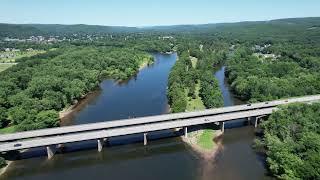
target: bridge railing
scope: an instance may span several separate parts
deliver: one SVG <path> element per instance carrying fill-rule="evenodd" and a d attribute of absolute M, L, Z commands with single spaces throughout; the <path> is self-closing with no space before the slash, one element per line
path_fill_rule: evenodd
<path fill-rule="evenodd" d="M 95 131 L 83 132 L 53 136 L 46 137 L 40 138 L 35 138 L 20 140 L 12 142 L 7 142 L 0 145 L 0 152 L 4 152 L 9 151 L 48 146 L 77 142 L 91 140 L 114 137 L 118 136 L 122 136 L 134 134 L 146 133 L 181 127 L 186 127 L 195 125 L 206 124 L 217 122 L 221 122 L 242 118 L 272 114 L 270 113 L 277 108 L 275 107 L 271 108 L 267 108 L 255 110 L 243 111 L 235 112 L 231 113 L 221 114 L 211 116 L 197 117 L 191 118 L 172 121 L 167 121 L 149 124 L 143 124 L 132 126 L 121 127 L 110 129 L 100 129 Z"/>
<path fill-rule="evenodd" d="M 80 132 L 93 131 L 103 129 L 107 129 L 120 127 L 137 125 L 153 123 L 178 120 L 181 119 L 195 118 L 199 117 L 210 116 L 220 114 L 229 113 L 259 109 L 274 107 L 281 105 L 298 102 L 320 101 L 320 95 L 315 95 L 313 96 L 307 96 L 295 98 L 285 99 L 259 103 L 250 104 L 219 108 L 195 112 L 191 112 L 170 114 L 154 116 L 144 117 L 131 119 L 119 120 L 105 122 L 71 126 L 54 128 L 45 129 L 32 131 L 22 132 L 10 134 L 0 135 L 0 142 L 4 142 L 37 137 L 43 137 L 74 133 Z"/>

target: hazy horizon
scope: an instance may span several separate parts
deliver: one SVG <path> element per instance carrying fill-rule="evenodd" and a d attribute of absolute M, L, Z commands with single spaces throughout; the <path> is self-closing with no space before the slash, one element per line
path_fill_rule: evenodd
<path fill-rule="evenodd" d="M 290 17 L 273 19 L 261 20 L 248 20 L 229 22 L 215 22 L 203 23 L 185 24 L 179 24 L 161 25 L 154 25 L 138 26 L 134 26 L 116 25 L 112 25 L 94 24 L 87 24 L 83 23 L 73 24 L 53 23 L 16 23 L 4 22 L 0 22 L 0 24 L 4 24 L 21 25 L 64 25 L 68 26 L 77 25 L 99 26 L 103 26 L 108 27 L 108 26 L 113 27 L 119 27 L 138 28 L 144 28 L 157 27 L 176 26 L 189 26 L 198 25 L 217 24 L 229 24 L 233 23 L 250 22 L 264 22 L 277 20 L 288 19 L 292 19 L 311 18 L 320 18 L 320 16 L 315 16 L 313 17 Z"/>
<path fill-rule="evenodd" d="M 308 0 L 304 1 L 294 0 L 284 0 L 280 2 L 275 0 L 271 0 L 266 2 L 258 2 L 254 0 L 248 0 L 245 2 L 241 2 L 234 0 L 219 1 L 215 0 L 201 0 L 190 2 L 186 2 L 165 0 L 158 2 L 143 0 L 132 1 L 124 0 L 108 0 L 108 2 L 100 0 L 84 1 L 86 0 L 72 0 L 66 1 L 62 0 L 50 1 L 44 2 L 40 0 L 30 0 L 26 1 L 14 0 L 3 0 L 1 4 L 2 8 L 0 12 L 0 22 L 11 24 L 55 24 L 70 25 L 79 24 L 109 26 L 143 27 L 160 26 L 183 25 L 229 23 L 248 21 L 265 21 L 277 19 L 313 17 L 320 17 L 320 11 L 317 10 L 320 6 L 320 2 L 315 0 Z"/>

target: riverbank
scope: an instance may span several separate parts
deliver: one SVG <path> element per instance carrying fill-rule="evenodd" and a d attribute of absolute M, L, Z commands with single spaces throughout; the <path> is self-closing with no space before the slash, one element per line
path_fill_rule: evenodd
<path fill-rule="evenodd" d="M 7 172 L 14 162 L 14 160 L 5 160 L 6 162 L 6 166 L 5 166 L 1 168 L 0 169 L 0 180 L 2 176 Z M 11 158 L 13 159 L 19 159 L 18 155 L 17 157 L 18 154 L 13 155 L 16 156 Z M 21 150 L 20 153 L 23 153 L 28 151 L 26 148 L 25 150 Z"/>
<path fill-rule="evenodd" d="M 3 176 L 3 175 L 7 170 L 9 167 L 13 162 L 14 161 L 6 161 L 7 165 L 5 167 L 1 168 L 0 169 L 0 177 Z"/>
<path fill-rule="evenodd" d="M 68 125 L 71 123 L 69 122 L 65 122 L 65 118 L 66 120 L 68 116 L 72 116 L 72 114 L 73 114 L 80 111 L 90 100 L 91 99 L 96 96 L 97 92 L 98 91 L 92 91 L 94 92 L 90 92 L 84 95 L 83 96 L 80 100 L 77 100 L 74 104 L 69 106 L 65 108 L 61 111 L 59 113 L 60 125 Z M 136 73 L 136 74 L 138 73 L 145 68 L 149 66 L 155 62 L 154 57 L 149 57 L 151 58 L 145 58 L 141 63 Z M 114 81 L 118 84 L 119 84 L 128 80 L 117 80 L 119 81 Z"/>
<path fill-rule="evenodd" d="M 140 65 L 137 72 L 138 72 L 148 66 L 154 63 L 154 58 L 149 58 L 151 59 L 145 60 L 140 64 Z"/>
<path fill-rule="evenodd" d="M 90 98 L 95 96 L 96 93 L 97 95 L 98 90 L 97 90 L 88 93 L 82 96 L 82 98 L 76 101 L 75 102 L 74 104 L 69 106 L 65 108 L 61 111 L 59 113 L 60 125 L 64 123 L 63 121 L 64 119 L 65 118 L 73 114 L 74 113 L 79 111 L 82 107 L 86 105 Z"/>
<path fill-rule="evenodd" d="M 192 132 L 188 133 L 188 137 L 182 137 L 182 140 L 194 150 L 199 156 L 205 160 L 209 161 L 214 159 L 217 153 L 222 147 L 221 141 L 220 138 L 223 133 L 219 130 L 205 129 L 201 129 L 203 130 L 199 130 Z"/>

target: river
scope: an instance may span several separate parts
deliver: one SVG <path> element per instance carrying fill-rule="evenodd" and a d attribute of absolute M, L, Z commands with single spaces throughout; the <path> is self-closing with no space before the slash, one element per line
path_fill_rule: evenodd
<path fill-rule="evenodd" d="M 56 154 L 53 159 L 47 161 L 44 149 L 35 150 L 31 152 L 23 153 L 21 160 L 13 162 L 1 179 L 45 180 L 83 179 L 152 180 L 171 179 L 175 180 L 224 179 L 245 179 L 268 179 L 264 165 L 263 159 L 254 152 L 251 147 L 254 137 L 254 128 L 250 126 L 245 126 L 242 120 L 226 124 L 227 129 L 222 139 L 223 148 L 218 154 L 216 159 L 211 161 L 204 161 L 187 145 L 179 137 L 157 138 L 171 136 L 172 132 L 154 133 L 150 136 L 159 140 L 149 141 L 148 146 L 142 146 L 142 136 L 137 135 L 128 137 L 111 139 L 111 146 L 105 147 L 100 154 L 96 149 L 96 142 L 78 143 L 66 146 L 66 152 Z M 155 54 L 155 64 L 145 68 L 129 81 L 119 84 L 111 80 L 106 80 L 101 83 L 101 90 L 91 94 L 81 106 L 77 107 L 77 111 L 65 119 L 65 125 L 89 123 L 102 121 L 168 113 L 168 107 L 166 93 L 166 89 L 169 73 L 177 58 L 176 54 L 169 55 Z M 242 103 L 234 98 L 224 77 L 225 67 L 222 66 L 216 71 L 215 75 L 223 92 L 225 106 Z"/>

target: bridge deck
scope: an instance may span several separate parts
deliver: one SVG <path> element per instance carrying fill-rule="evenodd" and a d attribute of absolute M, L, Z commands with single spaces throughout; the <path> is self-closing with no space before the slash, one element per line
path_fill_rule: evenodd
<path fill-rule="evenodd" d="M 229 114 L 221 114 L 213 116 L 207 117 L 199 117 L 180 120 L 160 122 L 155 123 L 151 124 L 146 124 L 126 127 L 122 127 L 111 129 L 99 130 L 79 133 L 69 134 L 58 136 L 53 136 L 34 139 L 20 141 L 0 144 L 0 152 L 3 152 L 13 150 L 19 150 L 38 147 L 53 145 L 68 143 L 83 141 L 105 138 L 111 137 L 150 132 L 189 126 L 195 125 L 212 123 L 217 122 L 224 121 L 228 121 L 241 118 L 271 114 L 276 108 L 267 108 L 262 110 L 252 110 L 248 111 L 236 112 Z M 19 147 L 15 147 L 14 145 L 19 143 L 21 145 Z"/>
<path fill-rule="evenodd" d="M 320 95 L 310 96 L 280 100 L 261 103 L 257 103 L 249 105 L 244 105 L 214 109 L 196 112 L 171 114 L 123 120 L 73 126 L 48 129 L 10 134 L 0 136 L 0 142 L 4 142 L 0 146 L 0 152 L 4 152 L 12 150 L 19 150 L 38 147 L 90 140 L 104 138 L 156 131 L 181 127 L 218 122 L 222 122 L 242 118 L 258 116 L 271 114 L 273 110 L 276 110 L 278 105 L 282 105 L 297 102 L 311 102 L 320 100 Z"/>
<path fill-rule="evenodd" d="M 227 107 L 206 110 L 202 111 L 194 112 L 181 113 L 162 115 L 146 117 L 130 119 L 123 120 L 119 120 L 97 123 L 70 126 L 46 129 L 31 131 L 16 133 L 12 134 L 0 135 L 0 142 L 3 142 L 29 138 L 49 136 L 80 132 L 91 131 L 119 127 L 136 125 L 167 121 L 190 118 L 206 116 L 210 116 L 225 113 L 229 113 L 241 111 L 245 111 L 273 107 L 290 103 L 299 102 L 303 102 L 316 101 L 320 100 L 320 95 L 316 95 L 314 96 L 307 96 L 303 97 L 280 100 L 273 101 L 260 103 L 256 103 L 249 105 L 242 105 Z"/>

